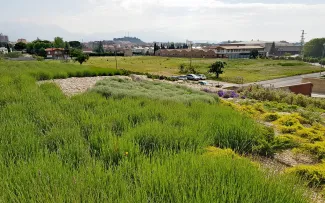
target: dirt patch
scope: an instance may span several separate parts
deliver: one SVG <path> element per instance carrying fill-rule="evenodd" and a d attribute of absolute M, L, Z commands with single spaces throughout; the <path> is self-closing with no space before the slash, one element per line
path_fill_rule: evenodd
<path fill-rule="evenodd" d="M 274 159 L 281 163 L 291 167 L 299 165 L 309 165 L 316 164 L 317 162 L 311 155 L 300 153 L 295 153 L 290 150 L 285 150 L 287 151 L 280 152 L 276 154 L 275 153 Z"/>
<path fill-rule="evenodd" d="M 89 89 L 95 86 L 95 85 L 98 81 L 112 77 L 112 76 L 98 76 L 100 77 L 89 77 L 75 78 L 61 79 L 57 79 L 46 81 L 41 81 L 37 83 L 40 84 L 47 83 L 49 82 L 57 84 L 61 89 L 65 95 L 70 96 L 71 96 L 85 92 Z M 124 78 L 128 78 L 130 77 L 122 76 L 113 76 L 114 77 Z"/>

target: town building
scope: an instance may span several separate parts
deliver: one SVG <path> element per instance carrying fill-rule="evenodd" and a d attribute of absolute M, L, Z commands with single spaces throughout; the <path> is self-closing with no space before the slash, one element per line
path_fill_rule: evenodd
<path fill-rule="evenodd" d="M 90 48 L 83 48 L 82 51 L 84 54 L 90 54 L 94 53 L 92 49 Z"/>
<path fill-rule="evenodd" d="M 51 59 L 68 59 L 69 55 L 68 55 L 67 51 L 64 50 L 66 49 L 60 48 L 47 48 L 49 49 L 45 49 L 47 56 L 46 58 Z"/>
<path fill-rule="evenodd" d="M 2 35 L 4 34 L 0 33 L 0 43 L 8 43 L 9 41 L 9 39 L 7 35 Z"/>
<path fill-rule="evenodd" d="M 131 49 L 125 49 L 124 52 L 124 56 L 127 57 L 133 56 L 133 53 Z"/>
<path fill-rule="evenodd" d="M 245 58 L 250 58 L 251 53 L 253 50 L 257 50 L 259 54 L 260 57 L 262 57 L 266 55 L 264 48 L 264 47 L 256 45 L 248 45 L 250 46 L 242 45 L 238 45 L 228 44 L 230 45 L 217 46 L 215 49 L 216 53 L 219 55 L 223 54 L 227 57 L 226 58 L 232 59 Z"/>
<path fill-rule="evenodd" d="M 4 47 L 0 47 L 0 54 L 7 54 L 8 53 L 8 49 Z"/>
<path fill-rule="evenodd" d="M 25 39 L 19 39 L 18 38 L 17 43 L 21 42 L 27 44 L 27 40 Z"/>
<path fill-rule="evenodd" d="M 285 41 L 278 41 L 274 42 L 270 41 L 264 41 L 256 40 L 258 41 L 251 40 L 253 41 L 246 41 L 234 43 L 222 44 L 219 46 L 259 46 L 264 48 L 265 56 L 283 56 L 287 53 L 291 54 L 292 55 L 299 55 L 301 52 L 301 45 L 296 44 L 287 42 Z M 272 50 L 273 45 L 274 43 L 274 50 Z"/>
<path fill-rule="evenodd" d="M 185 57 L 190 58 L 188 57 L 197 58 L 226 58 L 226 57 L 225 53 L 218 53 L 214 50 L 196 49 L 161 49 L 156 52 L 156 56 L 169 57 Z"/>

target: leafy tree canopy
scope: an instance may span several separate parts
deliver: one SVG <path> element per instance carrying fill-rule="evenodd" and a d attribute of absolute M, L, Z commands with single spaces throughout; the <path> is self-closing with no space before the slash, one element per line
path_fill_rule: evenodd
<path fill-rule="evenodd" d="M 250 58 L 253 59 L 257 59 L 257 58 L 259 54 L 258 50 L 255 49 L 251 51 L 250 54 Z"/>
<path fill-rule="evenodd" d="M 223 73 L 223 70 L 227 64 L 226 62 L 220 61 L 216 61 L 216 62 L 212 64 L 209 68 L 209 72 L 211 73 L 215 73 L 217 78 L 219 78 L 219 75 Z"/>
<path fill-rule="evenodd" d="M 63 38 L 59 37 L 55 37 L 54 39 L 53 46 L 56 48 L 64 48 L 65 46 L 65 41 L 64 43 Z"/>
<path fill-rule="evenodd" d="M 80 49 L 82 49 L 82 46 L 80 42 L 78 41 L 70 41 L 69 44 L 71 48 Z"/>
<path fill-rule="evenodd" d="M 323 53 L 324 49 L 325 38 L 315 38 L 305 44 L 304 49 L 304 55 L 307 57 L 311 57 L 318 58 L 323 57 Z"/>
<path fill-rule="evenodd" d="M 23 50 L 27 48 L 27 44 L 26 44 L 22 42 L 19 42 L 15 44 L 14 49 L 18 51 L 19 51 Z"/>

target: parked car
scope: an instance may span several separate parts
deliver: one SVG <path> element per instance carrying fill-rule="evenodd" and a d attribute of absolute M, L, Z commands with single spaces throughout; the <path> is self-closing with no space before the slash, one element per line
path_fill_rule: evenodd
<path fill-rule="evenodd" d="M 203 74 L 198 74 L 197 76 L 202 80 L 206 80 L 208 78 Z"/>
<path fill-rule="evenodd" d="M 188 81 L 189 80 L 193 80 L 197 81 L 201 79 L 200 78 L 194 74 L 190 74 L 188 75 L 187 76 Z"/>
<path fill-rule="evenodd" d="M 178 76 L 178 80 L 187 80 L 187 76 L 185 75 L 181 75 L 183 76 Z"/>
<path fill-rule="evenodd" d="M 205 81 L 200 81 L 199 84 L 202 85 L 208 85 L 209 83 Z"/>

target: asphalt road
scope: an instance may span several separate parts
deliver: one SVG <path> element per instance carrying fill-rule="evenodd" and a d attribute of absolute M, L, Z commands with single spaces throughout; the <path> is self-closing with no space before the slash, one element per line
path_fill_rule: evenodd
<path fill-rule="evenodd" d="M 251 83 L 244 84 L 243 86 L 249 86 L 247 85 L 257 84 L 262 85 L 266 87 L 268 87 L 272 86 L 276 88 L 278 87 L 287 86 L 291 85 L 300 84 L 302 80 L 302 78 L 311 77 L 319 77 L 320 73 L 311 73 L 313 74 L 307 74 L 295 76 L 283 78 L 276 79 L 263 81 L 259 82 Z M 324 75 L 325 75 L 325 72 L 322 72 L 321 74 Z"/>

